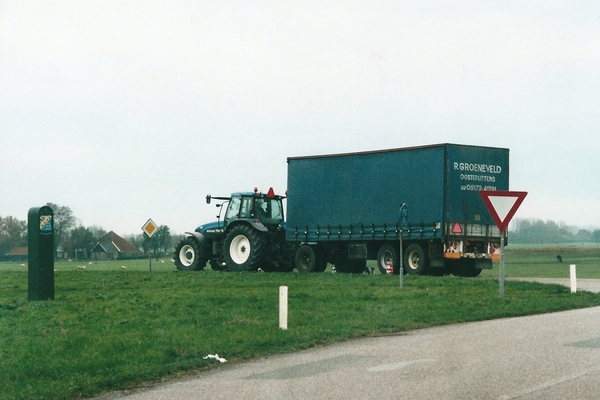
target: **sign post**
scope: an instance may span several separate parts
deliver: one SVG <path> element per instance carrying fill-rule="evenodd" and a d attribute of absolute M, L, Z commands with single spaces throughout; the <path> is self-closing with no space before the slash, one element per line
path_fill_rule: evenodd
<path fill-rule="evenodd" d="M 403 262 L 403 240 L 402 235 L 404 230 L 407 229 L 408 221 L 408 211 L 406 203 L 401 203 L 399 213 L 398 219 L 399 217 L 400 233 L 400 241 L 399 264 L 399 274 L 400 288 L 403 288 L 403 277 L 404 273 Z"/>
<path fill-rule="evenodd" d="M 158 229 L 158 227 L 150 217 L 147 222 L 143 225 L 142 229 L 149 239 L 151 239 L 154 234 Z M 152 272 L 150 248 L 148 249 L 149 255 L 149 272 Z"/>
<path fill-rule="evenodd" d="M 480 191 L 479 193 L 501 233 L 501 248 L 499 280 L 499 298 L 504 299 L 504 281 L 505 277 L 504 264 L 504 247 L 506 239 L 506 229 L 510 221 L 527 195 L 527 192 L 517 191 Z"/>

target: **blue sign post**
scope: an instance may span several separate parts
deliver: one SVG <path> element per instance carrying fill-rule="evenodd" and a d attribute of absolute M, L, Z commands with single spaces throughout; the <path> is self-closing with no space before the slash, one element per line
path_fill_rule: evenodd
<path fill-rule="evenodd" d="M 399 264 L 400 265 L 399 272 L 400 288 L 403 288 L 403 277 L 404 273 L 403 262 L 403 240 L 402 238 L 403 232 L 408 226 L 408 209 L 406 203 L 402 203 L 400 206 L 398 217 L 400 228 L 400 241 Z"/>

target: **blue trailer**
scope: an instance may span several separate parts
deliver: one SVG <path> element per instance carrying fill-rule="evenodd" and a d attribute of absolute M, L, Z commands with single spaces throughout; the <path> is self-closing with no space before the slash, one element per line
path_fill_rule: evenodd
<path fill-rule="evenodd" d="M 361 273 L 365 271 L 367 260 L 376 260 L 381 273 L 399 273 L 401 259 L 407 272 L 413 274 L 437 274 L 452 273 L 463 276 L 477 276 L 483 269 L 492 267 L 492 261 L 500 258 L 501 235 L 479 195 L 479 190 L 509 190 L 509 149 L 450 144 L 426 146 L 354 153 L 297 157 L 288 158 L 288 196 L 276 195 L 271 188 L 265 195 L 256 189 L 252 192 L 238 192 L 226 197 L 207 196 L 207 203 L 216 200 L 221 201 L 218 221 L 205 224 L 188 233 L 176 249 L 175 264 L 179 270 L 201 270 L 208 263 L 216 270 L 248 270 L 318 272 L 324 271 L 328 263 L 333 264 L 338 272 Z M 287 200 L 287 218 L 284 222 L 283 200 Z"/>
<path fill-rule="evenodd" d="M 453 273 L 464 276 L 477 276 L 483 269 L 492 267 L 492 261 L 499 259 L 501 235 L 479 195 L 479 190 L 509 190 L 509 149 L 449 144 L 426 146 L 355 153 L 288 158 L 288 182 L 286 240 L 298 244 L 299 249 L 295 258 L 296 268 L 300 270 L 323 270 L 327 263 L 333 263 L 339 272 L 363 272 L 367 260 L 374 259 L 382 273 L 391 269 L 398 274 L 400 263 L 398 257 L 400 237 L 403 242 L 403 265 L 409 274 L 434 274 Z M 408 211 L 408 218 L 403 225 L 399 214 L 400 208 L 403 203 Z"/>

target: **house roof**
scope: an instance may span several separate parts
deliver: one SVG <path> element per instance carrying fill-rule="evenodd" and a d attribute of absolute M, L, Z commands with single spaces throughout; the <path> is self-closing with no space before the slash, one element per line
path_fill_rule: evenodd
<path fill-rule="evenodd" d="M 15 247 L 7 253 L 6 252 L 6 256 L 28 256 L 28 247 Z"/>
<path fill-rule="evenodd" d="M 96 245 L 92 250 L 92 252 L 103 252 L 112 253 L 116 252 L 125 253 L 142 253 L 137 247 L 121 237 L 112 231 L 110 231 L 101 238 Z"/>

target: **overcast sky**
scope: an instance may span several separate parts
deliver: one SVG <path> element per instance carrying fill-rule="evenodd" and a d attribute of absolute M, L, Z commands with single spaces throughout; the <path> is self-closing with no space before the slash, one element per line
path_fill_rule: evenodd
<path fill-rule="evenodd" d="M 29 208 L 50 202 L 70 207 L 83 226 L 97 225 L 122 235 L 140 232 L 148 217 L 180 234 L 215 218 L 217 209 L 204 203 L 205 194 L 220 196 L 257 187 L 266 192 L 271 185 L 279 193 L 286 191 L 287 157 L 371 150 L 449 142 L 510 148 L 510 189 L 530 192 L 515 218 L 540 218 L 582 227 L 600 227 L 600 2 L 596 1 L 264 1 L 0 1 L 0 216 L 14 216 L 25 221 Z"/>

